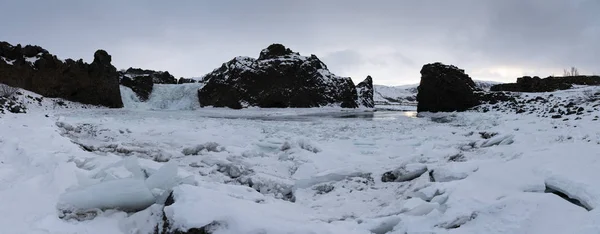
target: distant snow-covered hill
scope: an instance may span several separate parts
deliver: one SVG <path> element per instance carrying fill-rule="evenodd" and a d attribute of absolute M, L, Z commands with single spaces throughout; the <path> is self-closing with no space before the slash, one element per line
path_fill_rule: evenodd
<path fill-rule="evenodd" d="M 417 88 L 420 84 L 408 84 L 410 85 L 392 86 L 378 85 L 374 85 L 374 100 L 376 105 L 416 105 L 416 96 L 418 92 Z M 501 82 L 487 81 L 474 81 L 477 87 L 484 90 L 489 90 L 491 86 L 498 84 Z"/>

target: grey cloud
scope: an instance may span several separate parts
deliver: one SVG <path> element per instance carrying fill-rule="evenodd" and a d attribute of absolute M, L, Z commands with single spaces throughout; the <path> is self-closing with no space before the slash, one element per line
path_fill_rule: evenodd
<path fill-rule="evenodd" d="M 411 1 L 381 0 L 377 1 L 341 0 L 322 1 L 318 0 L 294 1 L 261 0 L 203 1 L 184 0 L 180 1 L 136 0 L 77 1 L 73 0 L 40 1 L 26 0 L 16 1 L 0 0 L 0 6 L 5 10 L 0 16 L 0 39 L 13 43 L 38 44 L 63 58 L 70 57 L 90 60 L 95 49 L 103 48 L 113 55 L 114 64 L 121 69 L 131 66 L 168 70 L 177 76 L 200 76 L 237 55 L 256 57 L 261 49 L 276 41 L 304 54 L 315 54 L 324 60 L 334 73 L 361 78 L 367 74 L 377 74 L 375 81 L 379 83 L 398 84 L 417 81 L 422 64 L 437 61 L 452 63 L 487 79 L 514 81 L 516 72 L 499 72 L 499 68 L 505 67 L 524 74 L 533 71 L 540 72 L 542 76 L 560 72 L 564 67 L 576 66 L 585 73 L 600 73 L 600 21 L 596 15 L 600 10 L 600 0 L 503 0 Z"/>

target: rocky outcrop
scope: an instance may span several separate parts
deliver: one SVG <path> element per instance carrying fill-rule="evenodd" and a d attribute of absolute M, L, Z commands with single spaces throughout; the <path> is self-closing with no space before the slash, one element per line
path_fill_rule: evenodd
<path fill-rule="evenodd" d="M 367 76 L 367 78 L 363 81 L 356 85 L 356 87 L 358 98 L 357 102 L 358 104 L 368 108 L 372 108 L 376 105 L 374 105 L 374 101 L 373 94 L 374 94 L 373 81 L 371 76 Z"/>
<path fill-rule="evenodd" d="M 418 103 L 417 112 L 441 112 L 464 111 L 479 104 L 477 96 L 475 93 L 477 90 L 475 83 L 463 70 L 451 65 L 445 65 L 441 63 L 425 64 L 421 70 L 421 80 L 418 89 L 417 99 Z"/>
<path fill-rule="evenodd" d="M 167 71 L 160 71 L 148 70 L 137 68 L 130 68 L 128 69 L 120 72 L 121 76 L 124 77 L 128 77 L 133 78 L 131 77 L 149 76 L 152 78 L 152 82 L 155 84 L 176 84 L 178 83 L 176 78 Z"/>
<path fill-rule="evenodd" d="M 89 65 L 81 60 L 75 61 L 71 59 L 61 60 L 41 47 L 28 45 L 24 47 L 20 45 L 13 46 L 6 42 L 0 42 L 0 83 L 29 90 L 47 97 L 59 98 L 82 103 L 118 108 L 123 107 L 119 87 L 119 76 L 117 70 L 111 63 L 111 56 L 104 50 L 95 51 L 93 62 Z"/>
<path fill-rule="evenodd" d="M 119 72 L 120 78 L 120 84 L 127 87 L 131 88 L 137 95 L 141 101 L 146 101 L 149 97 L 153 89 L 154 84 L 177 84 L 178 80 L 167 71 L 160 71 L 148 70 L 137 68 L 130 68 Z"/>
<path fill-rule="evenodd" d="M 237 109 L 246 106 L 254 106 L 267 108 L 276 107 L 317 107 L 329 105 L 337 105 L 348 108 L 358 108 L 356 88 L 351 79 L 347 77 L 340 77 L 333 74 L 328 70 L 326 65 L 314 55 L 307 57 L 293 51 L 280 44 L 274 44 L 261 51 L 258 59 L 246 57 L 236 57 L 203 77 L 202 82 L 207 84 L 197 92 L 202 106 L 228 107 Z"/>
<path fill-rule="evenodd" d="M 549 77 L 542 79 L 536 76 L 535 77 L 526 76 L 518 78 L 516 83 L 501 84 L 495 85 L 490 88 L 491 91 L 501 91 L 524 92 L 550 92 L 558 90 L 563 90 L 572 88 L 573 85 L 600 85 L 600 76 L 579 76 L 557 77 Z"/>
<path fill-rule="evenodd" d="M 125 76 L 121 78 L 121 85 L 131 88 L 131 89 L 138 97 L 142 102 L 148 100 L 149 97 L 153 89 L 153 79 L 151 76 L 143 75 L 141 76 Z"/>
<path fill-rule="evenodd" d="M 181 77 L 178 81 L 177 83 L 179 84 L 194 83 L 198 83 L 198 81 L 194 79 L 189 78 L 185 78 Z"/>

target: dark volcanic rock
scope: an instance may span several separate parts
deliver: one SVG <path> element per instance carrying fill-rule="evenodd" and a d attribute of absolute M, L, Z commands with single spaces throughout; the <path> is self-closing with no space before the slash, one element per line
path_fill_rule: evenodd
<path fill-rule="evenodd" d="M 192 83 L 198 83 L 198 81 L 194 79 L 187 78 L 183 78 L 183 77 L 179 79 L 177 83 L 179 84 Z"/>
<path fill-rule="evenodd" d="M 600 76 L 580 76 L 558 77 L 549 77 L 542 79 L 538 77 L 534 77 L 524 76 L 525 77 L 518 78 L 516 83 L 502 84 L 495 85 L 490 88 L 491 91 L 501 91 L 524 92 L 553 92 L 551 91 L 570 89 L 574 85 L 600 85 Z"/>
<path fill-rule="evenodd" d="M 136 93 L 140 100 L 141 101 L 147 101 L 153 89 L 153 79 L 152 77 L 147 75 L 142 75 L 144 76 L 136 76 L 132 77 L 126 76 L 121 78 L 121 84 L 132 89 L 132 91 Z"/>
<path fill-rule="evenodd" d="M 489 104 L 494 104 L 502 102 L 510 102 L 515 103 L 516 101 L 515 97 L 510 94 L 511 93 L 497 92 L 488 92 L 477 91 L 475 94 L 480 104 L 486 103 Z"/>
<path fill-rule="evenodd" d="M 246 106 L 269 107 L 317 107 L 335 104 L 348 108 L 358 108 L 356 87 L 350 78 L 337 76 L 329 72 L 325 64 L 314 55 L 308 57 L 302 56 L 279 44 L 274 44 L 261 51 L 259 59 L 244 57 L 236 57 L 203 77 L 202 82 L 207 84 L 198 91 L 199 100 L 202 106 L 228 107 L 238 109 Z"/>
<path fill-rule="evenodd" d="M 0 42 L 0 83 L 29 90 L 47 97 L 59 98 L 82 103 L 118 108 L 123 107 L 119 87 L 119 76 L 117 70 L 111 63 L 111 57 L 106 51 L 98 50 L 94 55 L 94 61 L 90 64 L 85 63 L 81 60 L 76 61 L 69 59 L 62 61 L 39 46 L 28 45 L 24 47 L 20 45 L 13 46 L 6 42 Z"/>
<path fill-rule="evenodd" d="M 137 68 L 130 68 L 126 70 L 121 72 L 120 72 L 122 77 L 130 77 L 130 78 L 142 76 L 149 76 L 152 78 L 152 82 L 155 84 L 176 84 L 178 83 L 176 78 L 167 71 L 160 71 L 148 70 Z"/>
<path fill-rule="evenodd" d="M 146 101 L 151 93 L 153 89 L 153 84 L 178 84 L 177 79 L 173 76 L 167 71 L 158 71 L 148 70 L 137 68 L 131 68 L 119 72 L 121 85 L 131 88 L 137 95 L 141 101 Z"/>
<path fill-rule="evenodd" d="M 8 112 L 15 113 L 26 113 L 27 108 L 26 107 L 17 97 L 13 96 L 14 97 L 0 97 L 0 114 L 4 114 Z"/>
<path fill-rule="evenodd" d="M 451 65 L 445 65 L 441 63 L 425 64 L 421 71 L 421 80 L 418 89 L 417 99 L 418 103 L 417 112 L 441 112 L 464 111 L 479 104 L 477 97 L 474 92 L 476 90 L 476 86 L 472 79 L 461 69 Z"/>
<path fill-rule="evenodd" d="M 382 182 L 403 182 L 410 181 L 419 177 L 423 174 L 428 170 L 426 166 L 421 164 L 410 164 L 401 167 L 397 169 L 390 171 L 384 173 L 381 178 Z"/>
<path fill-rule="evenodd" d="M 373 81 L 371 77 L 372 76 L 367 76 L 367 78 L 363 81 L 356 85 L 357 92 L 358 98 L 358 104 L 364 106 L 364 107 L 373 108 L 374 106 L 374 102 L 373 95 L 374 91 L 373 86 Z"/>

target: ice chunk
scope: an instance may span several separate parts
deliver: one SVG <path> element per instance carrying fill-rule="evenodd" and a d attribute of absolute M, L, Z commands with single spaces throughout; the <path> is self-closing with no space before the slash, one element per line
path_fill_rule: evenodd
<path fill-rule="evenodd" d="M 143 180 L 135 179 L 119 179 L 104 182 L 92 185 L 75 190 L 69 191 L 61 195 L 57 204 L 58 209 L 64 213 L 72 212 L 77 213 L 97 209 L 119 209 L 125 211 L 139 211 L 145 209 L 154 203 L 156 199 L 146 185 Z"/>
<path fill-rule="evenodd" d="M 137 157 L 127 157 L 127 158 L 107 166 L 95 174 L 92 178 L 100 179 L 103 181 L 117 179 L 129 178 L 133 178 L 142 180 L 146 177 L 144 172 L 140 166 L 139 162 Z"/>
<path fill-rule="evenodd" d="M 474 164 L 464 163 L 451 163 L 435 169 L 434 168 L 432 174 L 431 174 L 436 182 L 448 182 L 452 181 L 465 179 L 467 177 L 472 173 L 478 170 L 478 166 Z"/>
<path fill-rule="evenodd" d="M 336 172 L 318 176 L 313 177 L 308 179 L 304 179 L 298 180 L 295 183 L 294 188 L 299 188 L 301 189 L 308 188 L 314 185 L 327 182 L 334 182 L 341 181 L 347 178 L 354 177 L 367 177 L 371 175 L 368 173 L 361 172 L 357 172 L 339 171 L 340 172 Z"/>
<path fill-rule="evenodd" d="M 481 145 L 481 147 L 489 147 L 497 145 L 509 145 L 513 143 L 514 143 L 514 135 L 510 134 L 511 135 L 499 135 L 492 138 L 483 142 Z"/>
<path fill-rule="evenodd" d="M 166 191 L 170 190 L 178 184 L 180 179 L 177 176 L 177 171 L 178 167 L 174 162 L 170 162 L 165 164 L 156 172 L 151 175 L 145 182 L 149 190 L 158 189 L 164 190 Z"/>

